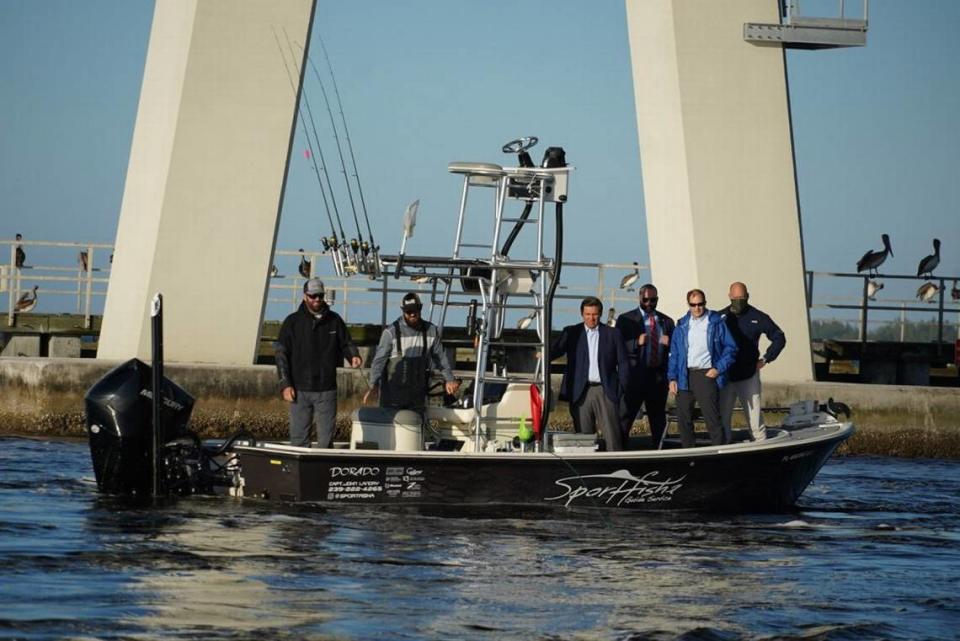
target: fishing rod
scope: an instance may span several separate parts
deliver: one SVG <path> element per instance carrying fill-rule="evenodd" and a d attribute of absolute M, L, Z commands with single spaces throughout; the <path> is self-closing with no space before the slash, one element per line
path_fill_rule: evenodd
<path fill-rule="evenodd" d="M 346 234 L 342 226 L 342 221 L 337 204 L 332 183 L 327 168 L 315 122 L 307 95 L 304 89 L 303 99 L 317 146 L 318 154 L 320 158 L 320 164 L 327 181 L 327 185 L 330 191 L 330 199 L 339 227 L 347 262 L 355 271 L 358 265 L 359 258 L 355 241 L 348 243 Z M 291 58 L 296 66 L 296 57 L 289 37 L 284 27 L 283 31 L 289 49 Z"/>
<path fill-rule="evenodd" d="M 322 37 L 318 32 L 317 36 L 320 43 L 331 79 L 341 118 L 354 173 L 353 175 L 356 182 L 360 201 L 368 232 L 370 247 L 373 251 L 376 257 L 379 248 L 375 243 L 372 232 L 359 176 L 354 152 L 346 121 L 341 98 L 332 67 L 332 65 Z"/>
<path fill-rule="evenodd" d="M 333 114 L 328 95 L 321 77 L 314 63 L 300 44 L 296 45 L 304 52 L 307 61 L 311 68 L 318 83 L 327 109 L 330 122 L 339 157 L 351 207 L 355 222 L 358 239 L 362 244 L 363 238 L 358 219 L 356 207 L 342 150 Z"/>
<path fill-rule="evenodd" d="M 316 163 L 316 158 L 301 107 L 298 102 L 297 107 L 298 118 L 306 140 L 312 166 L 320 188 L 325 210 L 330 224 L 332 235 L 329 239 L 323 237 L 321 241 L 325 249 L 333 248 L 332 256 L 335 269 L 338 275 L 342 274 L 343 267 L 340 261 L 339 249 L 340 245 L 327 197 L 325 188 Z M 275 28 L 273 33 L 288 79 L 295 96 L 297 96 L 297 87 L 293 80 L 293 76 Z M 304 103 L 310 108 L 304 93 Z M 341 224 L 341 236 L 346 237 L 343 233 Z"/>

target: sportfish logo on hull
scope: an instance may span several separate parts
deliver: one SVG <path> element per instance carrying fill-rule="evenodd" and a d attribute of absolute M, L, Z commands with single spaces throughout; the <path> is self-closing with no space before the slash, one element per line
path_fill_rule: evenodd
<path fill-rule="evenodd" d="M 565 501 L 566 508 L 578 501 L 593 504 L 600 503 L 617 506 L 627 506 L 637 504 L 667 502 L 671 501 L 673 496 L 682 486 L 685 475 L 676 479 L 657 480 L 660 471 L 651 471 L 640 477 L 636 477 L 626 470 L 620 470 L 607 474 L 566 477 L 556 480 L 555 484 L 564 489 L 560 495 L 544 498 L 548 501 Z"/>

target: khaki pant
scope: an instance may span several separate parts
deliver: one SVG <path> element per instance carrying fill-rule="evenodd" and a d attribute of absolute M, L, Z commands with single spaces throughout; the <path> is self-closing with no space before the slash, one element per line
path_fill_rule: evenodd
<path fill-rule="evenodd" d="M 739 381 L 728 381 L 720 393 L 720 410 L 727 441 L 730 442 L 732 421 L 735 401 L 739 400 L 751 431 L 753 441 L 765 440 L 766 435 L 761 408 L 761 383 L 758 371 L 752 377 Z"/>

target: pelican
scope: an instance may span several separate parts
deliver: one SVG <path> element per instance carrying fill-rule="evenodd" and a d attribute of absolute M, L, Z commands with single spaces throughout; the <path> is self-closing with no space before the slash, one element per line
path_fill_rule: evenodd
<path fill-rule="evenodd" d="M 311 276 L 311 261 L 305 257 L 303 248 L 298 249 L 300 256 L 299 272 L 304 278 L 309 279 Z"/>
<path fill-rule="evenodd" d="M 882 234 L 882 239 L 884 246 L 883 251 L 867 251 L 857 263 L 857 273 L 868 269 L 868 273 L 872 272 L 873 276 L 877 275 L 877 269 L 886 259 L 888 255 L 893 256 L 888 234 Z"/>
<path fill-rule="evenodd" d="M 941 244 L 939 239 L 934 238 L 933 240 L 934 254 L 929 255 L 920 261 L 918 268 L 917 277 L 932 277 L 932 271 L 938 266 L 940 259 L 940 246 Z"/>
<path fill-rule="evenodd" d="M 960 288 L 958 288 L 958 281 L 955 279 L 953 282 L 951 290 L 951 299 L 954 301 L 960 301 Z"/>
<path fill-rule="evenodd" d="M 21 245 L 22 236 L 19 232 L 15 236 L 17 242 L 15 250 L 15 268 L 20 269 L 24 266 L 25 260 L 25 253 Z"/>
<path fill-rule="evenodd" d="M 939 287 L 935 284 L 928 281 L 919 287 L 916 294 L 919 299 L 924 302 L 932 302 L 932 300 L 939 290 Z"/>
<path fill-rule="evenodd" d="M 84 272 L 88 272 L 88 252 L 85 250 L 78 252 L 78 258 L 77 260 L 79 269 Z"/>
<path fill-rule="evenodd" d="M 24 313 L 32 311 L 36 306 L 38 298 L 37 294 L 38 286 L 34 285 L 32 292 L 26 292 L 22 294 L 16 303 L 14 311 L 17 313 Z"/>
<path fill-rule="evenodd" d="M 884 288 L 884 284 L 882 282 L 875 280 L 868 280 L 867 285 L 867 296 L 869 300 L 876 300 L 875 296 L 878 291 Z"/>
<path fill-rule="evenodd" d="M 611 307 L 608 311 L 608 315 L 607 317 L 606 324 L 611 327 L 615 327 L 616 323 L 616 312 L 615 308 Z"/>
<path fill-rule="evenodd" d="M 620 284 L 620 289 L 628 289 L 632 287 L 639 278 L 639 272 L 638 263 L 634 261 L 632 264 L 634 265 L 634 269 L 632 273 L 629 273 L 622 278 Z"/>
<path fill-rule="evenodd" d="M 518 330 L 522 330 L 527 329 L 536 317 L 537 313 L 537 310 L 533 310 L 526 316 L 522 318 L 518 321 L 516 326 Z"/>

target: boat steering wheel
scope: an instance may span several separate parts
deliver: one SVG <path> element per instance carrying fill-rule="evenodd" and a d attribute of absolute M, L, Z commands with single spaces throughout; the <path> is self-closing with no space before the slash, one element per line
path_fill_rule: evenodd
<path fill-rule="evenodd" d="M 524 137 L 513 140 L 503 145 L 502 152 L 510 154 L 523 152 L 528 150 L 538 143 L 538 138 L 535 136 L 530 136 L 528 137 Z"/>

